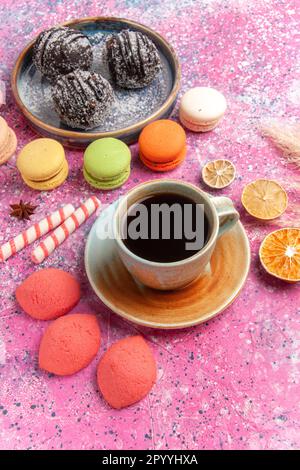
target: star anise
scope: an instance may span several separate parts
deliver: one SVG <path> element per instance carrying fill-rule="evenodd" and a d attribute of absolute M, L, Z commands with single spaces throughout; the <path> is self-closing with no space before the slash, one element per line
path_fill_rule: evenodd
<path fill-rule="evenodd" d="M 22 199 L 18 204 L 11 204 L 10 206 L 12 210 L 10 214 L 12 217 L 16 217 L 20 220 L 30 220 L 30 216 L 34 214 L 34 212 L 37 207 L 38 206 L 34 206 L 29 203 L 24 203 Z"/>

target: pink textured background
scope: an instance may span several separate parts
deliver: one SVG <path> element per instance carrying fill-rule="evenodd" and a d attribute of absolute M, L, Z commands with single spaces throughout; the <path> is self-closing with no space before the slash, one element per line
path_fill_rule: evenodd
<path fill-rule="evenodd" d="M 83 266 L 83 249 L 93 219 L 77 231 L 43 266 L 61 267 L 73 273 L 82 283 L 83 297 L 76 311 L 93 311 L 98 313 L 102 331 L 102 344 L 98 356 L 88 368 L 72 377 L 59 378 L 42 373 L 37 366 L 37 349 L 46 323 L 33 321 L 17 307 L 14 296 L 15 286 L 36 269 L 29 260 L 30 248 L 0 266 L 0 447 L 4 449 L 169 449 L 287 449 L 299 447 L 299 330 L 300 296 L 299 286 L 285 284 L 265 275 L 258 261 L 258 247 L 266 232 L 282 224 L 299 225 L 299 194 L 300 173 L 286 164 L 273 146 L 261 138 L 257 126 L 260 120 L 270 116 L 299 117 L 300 92 L 299 21 L 299 2 L 272 0 L 151 0 L 147 2 L 136 0 L 74 0 L 70 1 L 20 0 L 2 0 L 0 6 L 1 27 L 0 38 L 0 77 L 8 86 L 7 105 L 0 110 L 17 134 L 20 148 L 36 136 L 29 128 L 14 104 L 9 87 L 10 73 L 19 52 L 40 30 L 71 18 L 98 15 L 113 15 L 136 19 L 154 28 L 165 36 L 177 50 L 182 66 L 182 92 L 194 85 L 209 85 L 220 89 L 227 97 L 229 106 L 225 119 L 215 131 L 204 135 L 188 134 L 189 151 L 186 162 L 172 173 L 172 177 L 185 179 L 204 188 L 199 178 L 201 165 L 212 159 L 226 157 L 237 165 L 237 178 L 231 187 L 220 193 L 233 197 L 251 241 L 252 261 L 249 279 L 241 295 L 227 311 L 207 324 L 186 330 L 165 332 L 138 328 L 120 319 L 97 300 L 88 285 Z M 99 357 L 113 341 L 140 330 L 151 343 L 159 366 L 158 381 L 150 395 L 138 404 L 122 411 L 111 410 L 97 391 L 95 371 Z M 17 172 L 14 159 L 0 168 L 0 243 L 17 233 L 29 223 L 11 220 L 8 205 L 22 198 L 39 204 L 34 222 L 65 201 L 77 204 L 91 193 L 81 174 L 82 152 L 67 151 L 71 169 L 67 183 L 53 192 L 37 193 L 24 186 Z M 241 210 L 240 197 L 243 186 L 253 179 L 264 176 L 276 178 L 289 190 L 290 206 L 282 221 L 272 225 L 257 224 Z M 110 202 L 139 182 L 158 176 L 142 167 L 133 148 L 132 177 L 120 190 L 98 194 L 103 202 Z"/>

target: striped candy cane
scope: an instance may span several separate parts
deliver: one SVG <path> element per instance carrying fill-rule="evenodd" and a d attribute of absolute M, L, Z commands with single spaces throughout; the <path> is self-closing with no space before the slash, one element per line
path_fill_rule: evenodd
<path fill-rule="evenodd" d="M 60 245 L 81 225 L 94 213 L 101 204 L 99 200 L 94 196 L 85 201 L 79 208 L 78 207 L 75 211 L 65 222 L 49 235 L 45 240 L 41 242 L 38 246 L 32 253 L 31 257 L 33 262 L 37 264 L 41 263 L 47 257 Z"/>
<path fill-rule="evenodd" d="M 4 244 L 0 249 L 0 262 L 7 260 L 11 256 L 18 252 L 32 243 L 42 236 L 44 235 L 58 226 L 70 216 L 75 210 L 73 205 L 69 204 L 56 211 L 52 214 L 43 219 Z"/>

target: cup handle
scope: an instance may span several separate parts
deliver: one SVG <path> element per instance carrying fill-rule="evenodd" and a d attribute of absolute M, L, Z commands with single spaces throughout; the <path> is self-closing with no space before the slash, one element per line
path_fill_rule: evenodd
<path fill-rule="evenodd" d="M 219 220 L 219 229 L 218 238 L 229 230 L 236 224 L 239 219 L 239 214 L 235 208 L 231 199 L 221 196 L 223 197 L 212 197 L 212 201 L 216 209 Z"/>

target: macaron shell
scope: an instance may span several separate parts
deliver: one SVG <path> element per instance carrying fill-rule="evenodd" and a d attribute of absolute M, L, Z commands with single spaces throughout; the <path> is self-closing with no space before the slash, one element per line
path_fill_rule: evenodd
<path fill-rule="evenodd" d="M 180 108 L 189 118 L 193 122 L 209 122 L 218 119 L 223 116 L 226 110 L 227 104 L 226 100 L 223 94 L 214 88 L 204 87 L 196 87 L 187 91 L 183 96 L 180 103 Z"/>
<path fill-rule="evenodd" d="M 90 144 L 85 151 L 84 156 L 84 167 L 87 173 L 97 180 L 101 181 L 104 179 L 112 179 L 127 171 L 131 160 L 131 153 L 129 147 L 123 142 L 114 138 L 103 138 L 95 141 Z"/>
<path fill-rule="evenodd" d="M 33 181 L 29 179 L 27 179 L 22 173 L 21 175 L 26 185 L 33 189 L 41 191 L 45 191 L 54 189 L 58 187 L 64 183 L 67 178 L 69 171 L 69 166 L 67 160 L 64 160 L 63 164 L 59 173 L 52 177 L 47 180 L 41 181 Z"/>
<path fill-rule="evenodd" d="M 7 161 L 14 155 L 17 147 L 17 138 L 15 132 L 10 128 L 8 128 L 8 138 L 5 147 L 2 149 L 0 149 L 0 165 L 4 164 Z"/>
<path fill-rule="evenodd" d="M 187 151 L 187 147 L 185 146 L 181 151 L 177 157 L 172 161 L 163 163 L 152 162 L 152 161 L 147 159 L 140 151 L 140 158 L 143 163 L 150 169 L 154 171 L 161 172 L 170 171 L 174 169 L 181 164 L 184 160 L 186 156 Z"/>
<path fill-rule="evenodd" d="M 161 163 L 170 162 L 177 158 L 178 155 L 186 145 L 186 134 L 181 125 L 171 120 L 157 120 L 146 126 L 142 131 L 139 138 L 139 148 L 142 155 L 149 160 L 155 163 Z"/>
<path fill-rule="evenodd" d="M 117 188 L 124 184 L 128 179 L 130 175 L 130 165 L 123 173 L 119 175 L 115 178 L 109 179 L 98 180 L 89 175 L 85 168 L 83 170 L 84 177 L 87 183 L 93 187 L 97 189 L 108 190 L 116 189 Z"/>
<path fill-rule="evenodd" d="M 38 182 L 55 177 L 59 172 L 63 162 L 65 159 L 65 154 L 63 146 L 60 143 L 53 139 L 41 138 L 32 141 L 26 145 L 24 147 L 19 154 L 17 161 L 17 166 L 23 177 L 27 180 Z"/>

